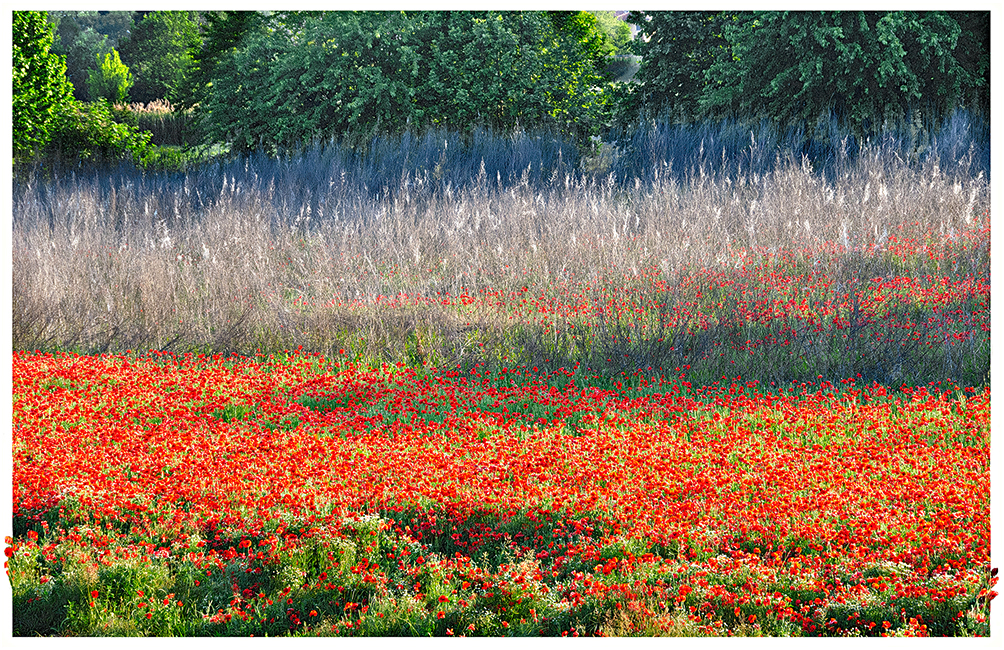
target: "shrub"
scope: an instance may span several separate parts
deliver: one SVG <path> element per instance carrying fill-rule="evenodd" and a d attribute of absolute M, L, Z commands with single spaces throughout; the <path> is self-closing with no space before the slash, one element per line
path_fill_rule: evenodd
<path fill-rule="evenodd" d="M 150 135 L 139 131 L 133 127 L 117 122 L 107 101 L 102 99 L 97 102 L 77 105 L 65 115 L 51 140 L 42 152 L 44 157 L 63 162 L 86 161 L 101 163 L 125 159 L 140 162 L 150 154 Z"/>
<path fill-rule="evenodd" d="M 122 63 L 119 54 L 115 49 L 102 57 L 99 53 L 97 59 L 99 69 L 91 72 L 88 79 L 88 86 L 93 99 L 103 98 L 114 103 L 121 103 L 126 101 L 128 91 L 134 82 L 128 67 Z"/>

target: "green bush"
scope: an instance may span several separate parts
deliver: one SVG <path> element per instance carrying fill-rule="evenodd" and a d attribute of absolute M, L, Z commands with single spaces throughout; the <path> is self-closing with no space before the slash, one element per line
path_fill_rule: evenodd
<path fill-rule="evenodd" d="M 164 98 L 174 103 L 189 102 L 192 96 L 192 79 L 198 65 L 195 57 L 201 48 L 202 39 L 192 11 L 153 11 L 146 15 L 119 44 L 119 51 L 137 79 L 131 93 L 135 101 L 150 102 Z"/>
<path fill-rule="evenodd" d="M 111 53 L 102 56 L 98 53 L 97 58 L 99 69 L 91 72 L 88 79 L 88 86 L 93 99 L 102 98 L 114 103 L 122 103 L 126 101 L 129 89 L 133 83 L 133 79 L 128 67 L 122 63 L 118 52 L 113 49 Z"/>
<path fill-rule="evenodd" d="M 93 103 L 78 104 L 63 117 L 51 140 L 42 152 L 42 157 L 63 161 L 84 160 L 94 162 L 109 162 L 126 159 L 139 163 L 151 154 L 150 135 L 128 125 L 116 121 L 109 103 L 103 99 Z"/>
<path fill-rule="evenodd" d="M 257 30 L 217 61 L 211 86 L 199 109 L 205 118 L 208 141 L 231 143 L 235 152 L 296 146 L 314 138 L 351 133 L 367 140 L 373 134 L 427 127 L 467 130 L 478 123 L 503 132 L 530 125 L 555 127 L 566 133 L 580 135 L 595 128 L 606 104 L 606 91 L 599 69 L 607 61 L 602 37 L 591 15 L 565 12 L 458 12 L 327 12 L 318 18 L 308 18 L 293 36 L 286 30 Z"/>

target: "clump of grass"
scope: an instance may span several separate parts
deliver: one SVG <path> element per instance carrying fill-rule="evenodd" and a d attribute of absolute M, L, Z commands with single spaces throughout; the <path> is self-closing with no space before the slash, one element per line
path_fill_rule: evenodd
<path fill-rule="evenodd" d="M 116 107 L 117 117 L 122 121 L 151 134 L 151 144 L 179 146 L 194 144 L 199 138 L 192 109 L 182 110 L 174 106 L 167 99 L 159 99 L 146 104 L 133 103 Z"/>

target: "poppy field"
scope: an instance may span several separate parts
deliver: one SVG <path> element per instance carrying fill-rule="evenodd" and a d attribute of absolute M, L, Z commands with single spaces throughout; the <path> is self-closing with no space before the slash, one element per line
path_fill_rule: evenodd
<path fill-rule="evenodd" d="M 610 292 L 606 320 L 573 290 L 562 301 L 466 294 L 434 298 L 453 311 L 507 309 L 525 323 L 563 313 L 566 341 L 577 325 L 596 341 L 610 335 L 611 313 L 625 332 L 677 331 L 674 348 L 715 335 L 702 349 L 703 379 L 694 382 L 689 365 L 601 375 L 584 366 L 485 365 L 438 367 L 413 354 L 395 363 L 367 363 L 350 352 L 231 355 L 160 352 L 93 355 L 15 351 L 13 361 L 13 534 L 6 547 L 16 635 L 582 636 L 587 635 L 986 636 L 996 576 L 990 565 L 990 389 L 947 380 L 889 385 L 855 375 L 807 380 L 781 378 L 809 357 L 809 330 L 822 350 L 858 349 L 857 359 L 889 359 L 888 349 L 913 347 L 915 358 L 980 367 L 970 351 L 989 336 L 989 286 L 987 277 L 878 277 L 842 295 L 819 275 L 775 277 L 771 291 L 829 299 L 779 305 L 752 299 L 752 285 L 714 300 L 698 298 L 710 283 L 678 281 L 678 312 L 630 303 L 633 295 L 663 295 L 670 289 Z M 777 352 L 773 381 L 736 375 L 708 376 L 709 369 Z M 725 318 L 761 338 L 722 337 Z"/>
<path fill-rule="evenodd" d="M 654 166 L 649 179 L 573 175 L 558 164 L 519 167 L 507 182 L 495 163 L 517 160 L 502 144 L 478 157 L 427 137 L 428 169 L 392 174 L 399 187 L 363 183 L 328 149 L 285 161 L 253 157 L 170 177 L 83 174 L 16 186 L 13 230 L 12 525 L 4 547 L 15 636 L 988 636 L 997 576 L 991 559 L 990 222 L 988 178 L 971 168 L 974 148 L 954 161 L 868 144 L 853 161 L 840 151 L 818 172 L 807 158 L 778 157 L 741 129 L 742 155 L 696 161 L 691 167 Z M 703 152 L 703 135 L 679 142 L 678 152 Z M 512 141 L 533 153 L 540 140 Z"/>

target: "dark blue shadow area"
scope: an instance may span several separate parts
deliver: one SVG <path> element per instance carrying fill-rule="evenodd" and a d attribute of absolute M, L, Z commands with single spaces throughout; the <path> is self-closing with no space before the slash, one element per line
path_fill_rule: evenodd
<path fill-rule="evenodd" d="M 700 174 L 733 178 L 741 174 L 766 174 L 772 172 L 780 161 L 793 158 L 797 161 L 807 160 L 815 172 L 832 181 L 856 163 L 863 150 L 877 151 L 882 160 L 922 165 L 936 161 L 941 169 L 976 176 L 982 171 L 989 180 L 990 172 L 990 124 L 978 116 L 960 109 L 939 124 L 923 123 L 911 128 L 887 129 L 863 141 L 834 118 L 814 125 L 810 132 L 805 127 L 781 129 L 769 119 L 753 123 L 726 120 L 716 123 L 674 125 L 665 120 L 652 120 L 633 129 L 612 132 L 609 137 L 621 149 L 613 172 L 620 181 L 671 179 L 681 182 Z M 905 124 L 916 124 L 908 115 Z"/>
<path fill-rule="evenodd" d="M 67 169 L 14 182 L 14 219 L 56 218 L 62 208 L 52 203 L 57 189 L 91 192 L 108 202 L 113 187 L 122 198 L 158 195 L 163 218 L 171 225 L 172 214 L 200 215 L 223 200 L 243 202 L 283 223 L 308 217 L 315 223 L 336 214 L 365 221 L 374 217 L 374 199 L 406 197 L 410 202 L 459 191 L 499 192 L 518 187 L 539 191 L 587 179 L 575 144 L 553 133 L 519 131 L 502 137 L 480 128 L 466 134 L 434 130 L 423 133 L 374 138 L 363 147 L 347 147 L 335 141 L 317 143 L 298 152 L 275 156 L 259 152 L 248 156 L 212 162 L 183 173 L 144 173 L 128 165 L 103 170 Z M 781 163 L 809 161 L 814 172 L 831 181 L 852 170 L 862 153 L 891 169 L 937 163 L 942 172 L 975 178 L 982 171 L 989 182 L 990 170 L 989 122 L 961 110 L 937 124 L 922 124 L 908 130 L 889 130 L 863 143 L 834 119 L 815 125 L 811 133 L 795 128 L 782 130 L 769 120 L 752 124 L 729 121 L 682 126 L 654 120 L 631 130 L 610 133 L 619 151 L 611 166 L 592 172 L 626 187 L 673 179 L 684 185 L 701 174 L 716 178 L 769 174 Z M 17 207 L 35 205 L 31 211 Z"/>

